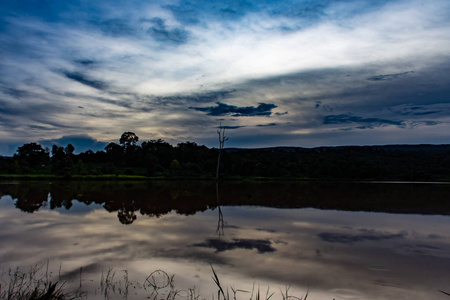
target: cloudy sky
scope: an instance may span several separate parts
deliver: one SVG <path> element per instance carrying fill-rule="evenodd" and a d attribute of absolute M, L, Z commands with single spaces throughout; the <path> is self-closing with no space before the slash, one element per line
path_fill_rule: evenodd
<path fill-rule="evenodd" d="M 57 143 L 63 145 L 72 142 L 79 151 L 89 148 L 103 148 L 104 142 L 117 141 L 124 131 L 134 131 L 142 140 L 163 139 L 173 144 L 189 140 L 212 147 L 218 145 L 216 130 L 220 123 L 227 128 L 228 147 L 363 145 L 413 143 L 450 143 L 450 0 L 316 0 L 261 1 L 257 0 L 194 0 L 190 1 L 162 0 L 91 1 L 85 0 L 22 0 L 0 2 L 0 154 L 10 155 L 25 142 Z"/>

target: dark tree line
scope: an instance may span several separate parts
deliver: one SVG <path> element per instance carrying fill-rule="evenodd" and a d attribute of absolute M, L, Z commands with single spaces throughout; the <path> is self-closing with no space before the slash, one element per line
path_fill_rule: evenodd
<path fill-rule="evenodd" d="M 16 153 L 12 158 L 0 157 L 0 174 L 50 174 L 70 177 L 74 175 L 101 175 L 105 174 L 177 177 L 208 177 L 213 175 L 217 158 L 215 149 L 210 149 L 205 146 L 200 146 L 193 142 L 186 142 L 173 146 L 161 139 L 145 141 L 138 145 L 139 138 L 132 132 L 124 132 L 117 143 L 111 142 L 101 151 L 95 152 L 91 150 L 78 154 L 74 154 L 75 149 L 73 145 L 69 144 L 65 147 L 53 145 L 51 151 L 36 143 L 27 143 L 17 149 Z"/>
<path fill-rule="evenodd" d="M 302 148 L 295 147 L 252 149 L 223 149 L 220 162 L 220 174 L 222 178 L 259 177 L 361 180 L 450 180 L 450 145 L 392 145 L 390 146 L 361 146 Z M 69 177 L 76 175 L 101 175 L 105 174 L 174 177 L 214 178 L 217 170 L 218 154 L 221 149 L 209 148 L 188 141 L 174 146 L 160 139 L 145 141 L 138 145 L 139 139 L 133 132 L 124 132 L 117 143 L 109 143 L 104 150 L 95 152 L 90 150 L 74 155 L 75 148 L 70 144 L 65 147 L 53 145 L 51 151 L 35 143 L 25 144 L 17 149 L 17 153 L 12 158 L 0 157 L 0 174 L 50 174 Z"/>
<path fill-rule="evenodd" d="M 308 149 L 304 148 L 281 148 L 246 150 L 238 150 L 232 153 L 228 153 L 224 158 L 223 172 L 227 174 L 239 174 L 245 176 L 280 177 L 287 177 L 325 179 L 372 180 L 450 180 L 450 145 L 392 145 L 390 146 L 361 146 L 325 147 Z"/>

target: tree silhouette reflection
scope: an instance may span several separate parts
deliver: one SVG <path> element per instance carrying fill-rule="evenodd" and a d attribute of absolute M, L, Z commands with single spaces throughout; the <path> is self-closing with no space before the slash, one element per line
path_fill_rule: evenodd
<path fill-rule="evenodd" d="M 21 197 L 18 197 L 15 203 L 15 206 L 19 209 L 25 212 L 30 213 L 34 213 L 34 212 L 39 210 L 44 204 L 44 203 L 47 199 L 46 195 L 38 194 L 29 194 Z"/>
<path fill-rule="evenodd" d="M 137 217 L 134 211 L 130 211 L 125 208 L 121 209 L 118 210 L 117 215 L 119 220 L 122 224 L 127 225 L 131 224 L 135 221 Z"/>
<path fill-rule="evenodd" d="M 218 208 L 218 218 L 216 231 L 219 236 L 224 236 L 225 223 L 222 208 L 224 206 L 254 205 L 270 207 L 291 208 L 299 208 L 306 207 L 322 209 L 333 209 L 353 211 L 370 211 L 400 213 L 413 213 L 450 215 L 450 203 L 447 198 L 450 191 L 450 184 L 438 184 L 346 183 L 269 182 L 255 183 L 220 182 L 220 193 L 218 183 L 209 181 L 153 182 L 131 182 L 109 181 L 87 182 L 75 181 L 45 182 L 29 182 L 23 181 L 15 184 L 0 183 L 0 195 L 9 195 L 14 199 L 16 208 L 28 213 L 36 212 L 48 203 L 48 208 L 52 210 L 60 208 L 71 209 L 76 202 L 88 205 L 93 203 L 104 207 L 108 212 L 115 213 L 122 224 L 132 224 L 137 218 L 137 213 L 150 217 L 161 217 L 171 212 L 183 215 L 191 215 L 211 209 Z"/>

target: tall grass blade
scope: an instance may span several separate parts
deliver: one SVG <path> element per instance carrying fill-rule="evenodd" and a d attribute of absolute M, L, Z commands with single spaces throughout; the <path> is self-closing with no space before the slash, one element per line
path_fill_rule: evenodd
<path fill-rule="evenodd" d="M 226 297 L 223 289 L 221 285 L 220 284 L 219 278 L 218 277 L 212 265 L 211 264 L 211 268 L 214 276 L 213 279 L 216 284 L 219 288 L 219 290 L 222 294 L 225 300 L 226 299 L 228 298 Z M 220 293 L 218 293 L 219 299 L 220 300 Z"/>

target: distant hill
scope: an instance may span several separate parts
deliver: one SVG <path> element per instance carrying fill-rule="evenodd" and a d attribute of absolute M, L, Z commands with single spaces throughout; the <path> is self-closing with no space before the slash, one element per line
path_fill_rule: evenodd
<path fill-rule="evenodd" d="M 325 146 L 309 148 L 302 147 L 280 146 L 275 147 L 253 148 L 225 148 L 224 151 L 229 152 L 249 151 L 268 152 L 280 151 L 287 152 L 306 152 L 313 151 L 320 152 L 338 150 L 364 150 L 371 149 L 375 150 L 396 151 L 410 151 L 441 152 L 450 151 L 450 144 L 442 144 L 438 145 L 428 144 L 418 144 L 414 145 L 400 144 L 395 144 L 391 145 L 375 145 L 353 146 Z"/>

